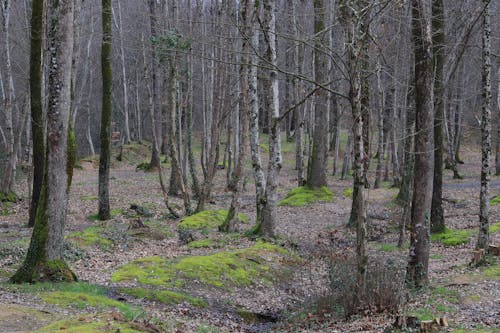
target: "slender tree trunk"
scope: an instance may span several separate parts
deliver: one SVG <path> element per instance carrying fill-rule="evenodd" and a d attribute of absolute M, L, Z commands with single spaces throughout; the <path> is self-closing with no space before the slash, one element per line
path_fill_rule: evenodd
<path fill-rule="evenodd" d="M 273 238 L 275 235 L 275 231 L 278 197 L 279 176 L 282 164 L 280 128 L 279 95 L 279 88 L 278 83 L 277 70 L 273 68 L 269 72 L 269 77 L 265 82 L 265 86 L 267 94 L 267 109 L 269 113 L 270 123 L 269 148 L 269 160 L 266 183 L 265 194 L 265 198 L 262 211 L 262 222 L 255 231 L 268 238 Z M 263 26 L 264 38 L 266 42 L 266 51 L 265 55 L 266 61 L 274 67 L 277 66 L 276 37 L 276 0 L 263 0 Z"/>
<path fill-rule="evenodd" d="M 352 148 L 353 142 L 352 144 L 353 138 L 352 131 L 349 131 L 348 138 L 347 140 L 343 158 L 343 162 L 341 174 L 341 180 L 345 180 L 348 175 L 350 174 L 351 164 L 351 158 L 352 152 L 353 146 Z"/>
<path fill-rule="evenodd" d="M 32 0 L 32 6 L 31 29 L 30 54 L 30 94 L 31 116 L 32 145 L 33 153 L 33 173 L 32 192 L 30 206 L 28 226 L 33 227 L 35 223 L 37 207 L 39 202 L 43 179 L 45 150 L 44 139 L 43 113 L 42 86 L 42 52 L 43 30 L 44 4 L 44 0 Z"/>
<path fill-rule="evenodd" d="M 327 180 L 327 174 L 328 140 L 324 139 L 328 137 L 328 92 L 323 89 L 319 89 L 315 95 L 314 112 L 314 127 L 311 158 L 308 167 L 307 185 L 312 188 L 319 188 L 328 185 Z M 322 84 L 326 84 L 328 72 L 328 58 L 323 50 L 325 44 L 327 40 L 327 36 L 325 28 L 325 15 L 326 7 L 323 0 L 314 0 L 314 34 L 315 32 L 314 65 L 315 81 Z"/>
<path fill-rule="evenodd" d="M 490 172 L 491 162 L 491 100 L 492 96 L 491 89 L 491 36 L 490 13 L 490 5 L 488 0 L 482 0 L 485 6 L 485 10 L 483 14 L 482 54 L 483 67 L 482 68 L 483 101 L 481 122 L 482 144 L 481 188 L 480 193 L 479 230 L 476 248 L 486 250 L 489 245 L 489 195 L 491 171 Z"/>
<path fill-rule="evenodd" d="M 124 116 L 125 144 L 127 144 L 131 142 L 130 126 L 129 121 L 129 103 L 128 84 L 126 68 L 125 53 L 124 44 L 123 27 L 121 6 L 120 1 L 117 1 L 117 6 L 118 10 L 117 15 L 117 23 L 115 20 L 115 25 L 117 29 L 118 33 L 119 46 L 120 50 L 120 62 L 122 74 L 123 111 Z M 115 16 L 113 10 L 113 18 Z"/>
<path fill-rule="evenodd" d="M 156 137 L 156 145 L 153 141 L 151 160 L 148 168 L 151 170 L 158 168 L 161 162 L 160 157 L 159 142 L 158 140 L 161 136 L 158 130 L 157 114 L 158 114 L 157 100 L 158 92 L 158 80 L 157 75 L 158 71 L 156 49 L 156 45 L 151 45 L 151 62 L 150 66 L 151 74 L 151 93 L 152 105 L 150 102 L 150 106 L 152 109 L 152 115 L 151 120 L 152 132 L 154 132 L 153 139 L 155 141 L 154 137 Z M 149 0 L 150 28 L 151 36 L 155 37 L 157 32 L 156 1 L 154 0 Z"/>
<path fill-rule="evenodd" d="M 383 148 L 384 118 L 384 94 L 382 86 L 381 75 L 381 68 L 380 59 L 378 59 L 377 68 L 377 76 L 378 98 L 378 137 L 377 156 L 376 177 L 374 185 L 374 188 L 377 189 L 381 187 L 382 177 L 383 152 Z"/>
<path fill-rule="evenodd" d="M 100 136 L 101 142 L 99 169 L 99 201 L 98 216 L 100 220 L 107 220 L 111 218 L 109 198 L 109 182 L 110 166 L 111 144 L 111 133 L 112 101 L 112 68 L 111 59 L 112 37 L 112 0 L 102 0 L 102 19 L 103 35 L 101 53 L 101 69 L 103 86 L 102 99 L 101 128 Z"/>
<path fill-rule="evenodd" d="M 435 162 L 434 166 L 433 187 L 431 215 L 431 232 L 438 233 L 445 230 L 445 223 L 442 199 L 443 195 L 443 132 L 444 110 L 444 86 L 443 82 L 444 72 L 444 55 L 443 53 L 445 45 L 444 18 L 444 4 L 443 0 L 433 0 L 432 5 L 432 14 L 433 44 L 435 81 L 434 86 L 434 95 L 435 99 L 434 104 L 434 158 Z"/>
<path fill-rule="evenodd" d="M 71 75 L 73 44 L 73 22 L 74 4 L 73 0 L 48 0 L 48 6 L 49 12 L 47 22 L 47 36 L 50 53 L 50 68 L 48 97 L 47 150 L 45 174 L 34 228 L 31 241 L 26 258 L 21 267 L 11 279 L 14 283 L 48 281 L 75 281 L 76 277 L 63 260 L 63 236 L 66 220 L 70 176 L 68 166 L 68 158 L 71 153 L 68 149 L 68 132 L 70 118 L 71 90 Z"/>
<path fill-rule="evenodd" d="M 498 86 L 497 91 L 498 89 L 497 98 L 497 127 L 496 136 L 497 134 L 496 143 L 496 161 L 495 165 L 496 175 L 500 175 L 500 111 L 500 99 L 500 66 L 497 70 L 497 78 L 499 79 L 498 84 Z"/>
<path fill-rule="evenodd" d="M 415 59 L 415 85 L 416 119 L 414 182 L 411 223 L 412 223 L 408 265 L 406 278 L 409 285 L 420 288 L 428 284 L 429 242 L 430 214 L 432 197 L 434 157 L 433 150 L 433 110 L 434 106 L 432 42 L 430 15 L 430 10 L 424 0 L 412 0 L 412 25 Z"/>
<path fill-rule="evenodd" d="M 243 189 L 243 177 L 246 154 L 248 131 L 249 98 L 248 94 L 249 88 L 249 66 L 248 68 L 249 59 L 248 55 L 250 51 L 250 40 L 244 38 L 241 47 L 241 63 L 239 71 L 240 84 L 239 93 L 239 115 L 238 120 L 240 129 L 237 134 L 239 142 L 237 158 L 232 181 L 234 185 L 231 187 L 232 195 L 232 201 L 225 222 L 220 228 L 221 231 L 236 231 L 237 227 L 238 215 L 240 207 L 240 195 Z M 244 0 L 241 4 L 240 15 L 240 21 L 243 27 L 243 35 L 248 36 L 251 32 L 250 18 L 252 9 L 252 1 L 248 0 Z"/>
<path fill-rule="evenodd" d="M 5 134 L 7 146 L 6 147 L 6 155 L 2 181 L 0 185 L 0 194 L 7 196 L 11 194 L 14 181 L 15 172 L 17 161 L 17 155 L 15 149 L 14 120 L 13 118 L 15 114 L 14 111 L 15 91 L 12 70 L 11 58 L 10 33 L 11 0 L 2 0 L 0 3 L 0 9 L 3 19 L 2 30 L 4 38 L 3 42 L 4 46 L 5 57 L 1 65 L 5 66 L 7 85 L 4 101 L 5 117 Z"/>

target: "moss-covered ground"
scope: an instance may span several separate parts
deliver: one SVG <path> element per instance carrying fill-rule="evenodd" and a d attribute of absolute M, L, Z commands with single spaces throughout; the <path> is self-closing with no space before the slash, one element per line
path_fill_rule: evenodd
<path fill-rule="evenodd" d="M 334 199 L 334 194 L 330 189 L 326 187 L 322 187 L 318 189 L 311 189 L 307 187 L 299 187 L 292 190 L 288 193 L 284 199 L 279 202 L 279 206 L 285 206 L 298 207 L 307 205 L 312 203 L 319 202 L 332 202 Z"/>
<path fill-rule="evenodd" d="M 466 230 L 446 229 L 446 230 L 440 233 L 434 234 L 431 235 L 431 240 L 435 242 L 441 242 L 445 246 L 455 246 L 469 243 L 471 238 L 472 232 Z"/>
<path fill-rule="evenodd" d="M 292 260 L 292 255 L 286 250 L 276 245 L 260 242 L 253 246 L 245 249 L 218 252 L 212 255 L 200 256 L 188 256 L 175 259 L 170 259 L 159 257 L 149 257 L 136 260 L 123 266 L 114 273 L 112 278 L 112 282 L 135 281 L 143 285 L 167 288 L 184 288 L 197 283 L 209 286 L 227 289 L 234 287 L 245 287 L 257 282 L 271 282 L 280 275 L 281 263 L 287 258 Z"/>
<path fill-rule="evenodd" d="M 224 221 L 228 213 L 228 210 L 206 210 L 184 218 L 180 222 L 177 227 L 178 231 L 196 230 L 201 231 L 209 231 L 218 228 Z M 245 214 L 239 213 L 238 218 L 239 222 L 243 223 L 247 223 L 249 219 Z"/>

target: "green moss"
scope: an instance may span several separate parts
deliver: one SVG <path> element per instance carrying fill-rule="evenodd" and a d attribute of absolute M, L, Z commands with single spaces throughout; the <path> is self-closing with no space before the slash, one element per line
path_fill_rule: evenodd
<path fill-rule="evenodd" d="M 249 248 L 238 250 L 217 253 L 205 256 L 190 256 L 173 259 L 169 259 L 158 257 L 151 257 L 139 259 L 123 266 L 113 274 L 112 282 L 125 281 L 136 281 L 145 285 L 182 288 L 191 285 L 194 281 L 207 285 L 224 288 L 248 286 L 257 281 L 272 281 L 279 271 L 275 266 L 280 265 L 283 258 L 292 256 L 284 249 L 275 245 L 260 242 Z"/>
<path fill-rule="evenodd" d="M 471 233 L 466 230 L 447 229 L 441 233 L 433 234 L 431 236 L 431 240 L 435 242 L 439 241 L 445 246 L 455 246 L 463 244 L 469 243 Z"/>
<path fill-rule="evenodd" d="M 141 333 L 142 331 L 135 329 L 128 323 L 115 321 L 111 317 L 107 318 L 103 316 L 96 318 L 90 316 L 88 317 L 82 317 L 58 321 L 36 331 L 40 333 L 54 333 L 58 332 L 77 333 L 93 333 L 97 332 L 108 333 L 114 333 L 118 332 L 123 333 Z"/>
<path fill-rule="evenodd" d="M 492 206 L 500 204 L 500 195 L 495 196 L 493 199 L 490 200 L 490 205 Z"/>
<path fill-rule="evenodd" d="M 298 207 L 307 205 L 312 203 L 319 202 L 333 202 L 334 196 L 330 189 L 326 187 L 322 187 L 319 189 L 311 189 L 307 187 L 299 187 L 292 190 L 286 195 L 285 199 L 281 200 L 278 204 L 280 206 L 287 206 Z"/>
<path fill-rule="evenodd" d="M 111 209 L 110 216 L 111 214 L 111 218 L 113 218 L 119 215 L 122 215 L 123 213 L 123 209 L 119 208 L 113 208 L 115 209 Z M 97 213 L 93 214 L 91 214 L 87 216 L 87 219 L 91 221 L 99 221 L 99 218 Z"/>
<path fill-rule="evenodd" d="M 343 189 L 343 196 L 347 198 L 352 198 L 353 194 L 353 189 L 350 187 Z"/>
<path fill-rule="evenodd" d="M 225 210 L 206 210 L 190 216 L 185 217 L 178 225 L 177 228 L 179 230 L 197 230 L 206 231 L 218 228 L 223 223 L 229 211 Z M 239 213 L 238 218 L 239 222 L 243 223 L 247 223 L 250 219 L 245 214 Z"/>
<path fill-rule="evenodd" d="M 68 238 L 76 243 L 77 245 L 86 247 L 91 246 L 96 246 L 104 250 L 108 250 L 113 247 L 114 243 L 109 239 L 105 237 L 107 231 L 109 231 L 109 228 L 95 227 L 90 227 L 80 231 L 74 232 L 69 235 Z"/>
<path fill-rule="evenodd" d="M 177 292 L 169 290 L 152 290 L 144 288 L 124 288 L 120 290 L 126 294 L 133 296 L 137 298 L 141 298 L 166 304 L 178 304 L 183 302 L 187 302 L 197 307 L 203 308 L 208 306 L 206 301 L 200 298 L 194 297 L 188 294 L 181 292 Z"/>
<path fill-rule="evenodd" d="M 445 300 L 451 303 L 457 304 L 460 303 L 460 295 L 458 291 L 446 288 L 447 287 L 437 287 L 432 290 L 431 293 L 434 297 L 440 300 Z"/>
<path fill-rule="evenodd" d="M 81 195 L 80 200 L 89 201 L 93 201 L 98 200 L 98 197 L 94 195 L 88 195 L 86 196 L 82 196 Z"/>
<path fill-rule="evenodd" d="M 484 275 L 489 278 L 498 279 L 500 278 L 500 264 L 496 264 L 486 268 L 483 272 Z"/>
<path fill-rule="evenodd" d="M 188 247 L 193 248 L 204 248 L 213 247 L 217 244 L 216 243 L 213 239 L 201 239 L 203 240 L 193 241 L 189 243 L 188 242 Z"/>
<path fill-rule="evenodd" d="M 384 252 L 395 252 L 401 250 L 398 246 L 393 244 L 388 244 L 385 243 L 381 244 L 376 244 L 378 245 L 378 249 Z"/>
<path fill-rule="evenodd" d="M 408 315 L 411 316 L 416 317 L 420 320 L 423 321 L 429 320 L 433 320 L 435 317 L 432 311 L 427 307 L 421 307 L 419 308 L 418 308 L 409 312 Z"/>
<path fill-rule="evenodd" d="M 466 328 L 468 329 L 456 329 L 451 331 L 451 333 L 500 333 L 500 329 L 492 328 L 476 329 L 472 329 Z"/>
<path fill-rule="evenodd" d="M 491 224 L 489 230 L 490 234 L 493 234 L 499 231 L 500 231 L 500 222 L 496 222 L 498 223 Z"/>
<path fill-rule="evenodd" d="M 17 195 L 12 191 L 5 193 L 0 192 L 0 202 L 16 203 L 18 199 Z"/>
<path fill-rule="evenodd" d="M 441 254 L 432 254 L 431 256 L 430 254 L 430 259 L 436 260 L 440 260 L 444 258 L 445 257 Z"/>

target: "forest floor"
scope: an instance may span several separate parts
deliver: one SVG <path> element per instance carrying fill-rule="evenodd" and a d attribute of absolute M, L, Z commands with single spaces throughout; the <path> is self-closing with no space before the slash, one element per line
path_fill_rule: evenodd
<path fill-rule="evenodd" d="M 469 267 L 477 236 L 480 160 L 477 148 L 463 150 L 462 180 L 452 180 L 450 171 L 445 173 L 444 206 L 448 231 L 432 240 L 430 262 L 430 288 L 420 292 L 407 291 L 401 286 L 409 245 L 397 248 L 398 226 L 403 210 L 395 201 L 396 190 L 386 181 L 382 189 L 368 189 L 369 257 L 369 293 L 375 299 L 373 307 L 346 320 L 344 315 L 352 296 L 354 231 L 345 226 L 349 219 L 352 180 L 329 176 L 332 202 L 317 202 L 297 207 L 279 206 L 277 230 L 279 238 L 274 245 L 247 238 L 243 233 L 253 225 L 255 210 L 251 172 L 248 172 L 248 186 L 243 196 L 241 233 L 223 234 L 215 231 L 220 212 L 184 220 L 171 219 L 166 212 L 156 173 L 137 172 L 135 166 L 147 159 L 144 146 L 132 145 L 125 150 L 123 162 L 117 162 L 114 156 L 111 174 L 112 221 L 96 221 L 97 166 L 95 158 L 83 159 L 75 172 L 70 196 L 65 248 L 67 261 L 80 280 L 79 284 L 12 286 L 7 280 L 21 264 L 29 244 L 31 229 L 25 227 L 28 213 L 27 187 L 25 178 L 19 179 L 17 192 L 24 200 L 9 206 L 1 206 L 0 217 L 0 332 L 199 332 L 382 332 L 395 321 L 389 310 L 396 306 L 402 314 L 424 320 L 445 317 L 449 323 L 448 332 L 500 332 L 500 261 L 493 257 L 485 267 Z M 280 180 L 280 199 L 295 187 L 296 178 L 293 169 L 293 143 L 284 145 L 285 160 Z M 227 210 L 231 196 L 225 189 L 226 170 L 219 170 L 209 210 Z M 492 243 L 500 244 L 500 203 L 491 205 Z M 500 195 L 500 178 L 492 177 L 491 198 Z M 143 208 L 131 210 L 132 203 Z M 181 208 L 181 200 L 173 200 Z"/>

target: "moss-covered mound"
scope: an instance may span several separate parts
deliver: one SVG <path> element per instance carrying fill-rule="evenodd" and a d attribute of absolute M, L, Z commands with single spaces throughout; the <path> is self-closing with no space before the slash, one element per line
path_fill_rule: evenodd
<path fill-rule="evenodd" d="M 172 259 L 157 257 L 149 257 L 136 260 L 123 266 L 114 273 L 112 278 L 112 282 L 133 281 L 147 287 L 163 288 L 165 290 L 193 290 L 193 284 L 202 287 L 214 287 L 226 290 L 241 287 L 246 287 L 256 283 L 271 283 L 287 272 L 286 262 L 296 262 L 295 257 L 286 250 L 278 246 L 262 242 L 259 242 L 253 246 L 245 249 L 226 251 L 204 256 L 189 256 Z"/>
<path fill-rule="evenodd" d="M 439 241 L 445 246 L 455 246 L 465 244 L 470 242 L 471 232 L 465 230 L 447 229 L 441 233 L 433 234 L 431 236 L 431 241 Z"/>
<path fill-rule="evenodd" d="M 103 250 L 108 250 L 112 248 L 114 244 L 110 235 L 113 231 L 112 227 L 93 226 L 85 229 L 81 231 L 74 232 L 68 235 L 68 239 L 73 242 L 77 245 L 81 247 L 89 247 L 94 246 L 98 247 Z"/>
<path fill-rule="evenodd" d="M 490 205 L 494 206 L 495 205 L 499 205 L 500 203 L 500 195 L 495 196 L 493 199 L 490 200 Z"/>
<path fill-rule="evenodd" d="M 69 307 L 83 309 L 92 308 L 101 311 L 114 310 L 118 311 L 126 318 L 131 320 L 143 314 L 143 310 L 137 307 L 108 297 L 109 290 L 102 286 L 90 284 L 82 282 L 76 283 L 40 283 L 32 284 L 10 285 L 9 288 L 16 292 L 34 294 L 39 296 L 44 302 L 62 307 Z"/>
<path fill-rule="evenodd" d="M 227 210 L 206 210 L 190 216 L 185 217 L 177 226 L 177 230 L 179 235 L 180 240 L 186 243 L 205 238 L 204 235 L 207 235 L 211 231 L 217 231 L 219 226 L 223 224 L 227 216 L 228 212 Z M 250 219 L 244 214 L 240 213 L 237 220 L 241 223 L 247 223 Z"/>
<path fill-rule="evenodd" d="M 125 320 L 120 316 L 115 313 L 108 313 L 97 316 L 87 315 L 76 318 L 61 320 L 53 323 L 36 331 L 39 333 L 54 333 L 58 332 L 77 333 L 93 333 L 97 332 L 108 333 L 114 333 L 118 332 L 125 333 L 134 333 L 149 332 L 145 329 L 141 329 L 141 326 L 135 323 L 129 322 Z"/>
<path fill-rule="evenodd" d="M 330 189 L 326 187 L 322 187 L 318 189 L 311 189 L 307 187 L 299 187 L 292 190 L 288 193 L 284 199 L 279 202 L 279 206 L 287 206 L 298 207 L 307 205 L 312 203 L 319 202 L 332 202 L 334 199 L 334 194 Z"/>
<path fill-rule="evenodd" d="M 154 301 L 165 304 L 178 304 L 184 302 L 186 302 L 197 307 L 203 308 L 208 306 L 207 302 L 201 298 L 195 297 L 183 292 L 179 292 L 168 290 L 154 290 L 146 288 L 123 288 L 119 290 L 124 293 L 132 296 L 138 298 L 145 299 L 150 301 Z"/>

